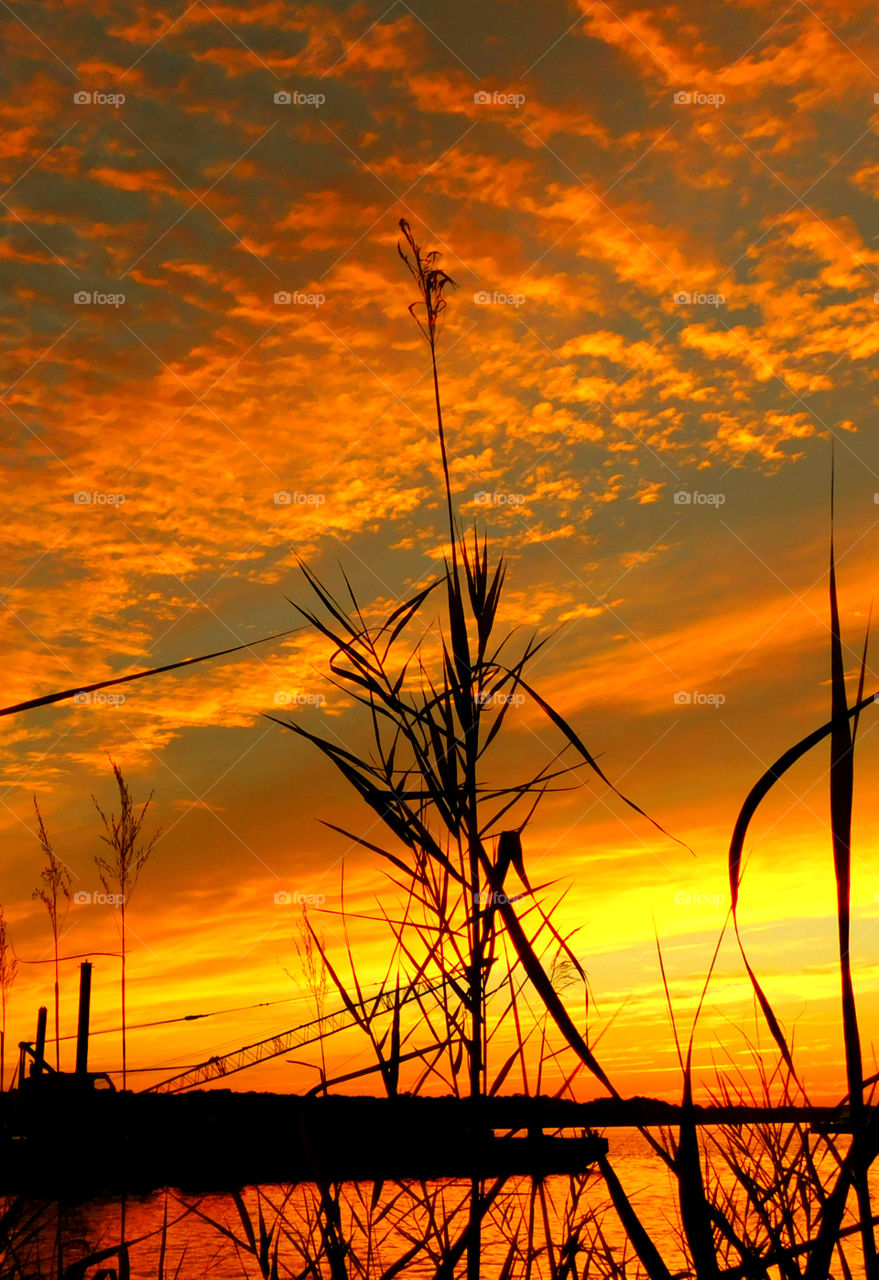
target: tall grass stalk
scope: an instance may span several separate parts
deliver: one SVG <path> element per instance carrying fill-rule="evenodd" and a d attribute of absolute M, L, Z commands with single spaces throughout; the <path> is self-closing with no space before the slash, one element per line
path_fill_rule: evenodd
<path fill-rule="evenodd" d="M 436 420 L 451 552 L 443 575 L 399 603 L 382 622 L 368 623 L 347 577 L 344 600 L 335 596 L 304 563 L 301 570 L 322 612 L 296 604 L 299 614 L 331 643 L 330 680 L 367 710 L 372 733 L 369 751 L 353 751 L 295 721 L 277 721 L 321 750 L 379 817 L 405 856 L 345 831 L 346 837 L 378 854 L 389 864 L 394 882 L 433 918 L 419 931 L 424 963 L 446 965 L 452 954 L 463 977 L 456 990 L 464 1013 L 463 1049 L 470 1099 L 476 1104 L 487 1092 L 486 978 L 502 932 L 510 940 L 516 959 L 551 1015 L 587 1064 L 609 1088 L 610 1083 L 569 1015 L 541 959 L 541 933 L 579 969 L 579 964 L 529 882 L 522 836 L 544 794 L 570 782 L 572 773 L 584 764 L 608 786 L 612 785 L 580 737 L 524 676 L 545 642 L 532 639 L 511 657 L 511 636 L 494 637 L 506 572 L 503 558 L 492 566 L 486 538 L 465 539 L 457 530 L 437 365 L 437 328 L 453 281 L 438 266 L 438 253 L 423 251 L 404 220 L 399 252 L 417 286 L 418 296 L 409 309 L 427 340 L 433 377 Z M 513 704 L 528 698 L 562 736 L 558 750 L 543 764 L 515 781 L 498 784 L 487 780 L 487 759 Z M 467 1246 L 469 1280 L 478 1278 L 483 1191 L 474 1178 Z M 446 1007 L 446 1034 L 439 1039 L 453 1051 L 463 1027 L 456 1010 Z M 438 627 L 419 621 L 436 589 L 445 607 Z M 517 912 L 510 889 L 513 875 L 519 880 L 527 909 Z M 410 961 L 401 930 L 396 933 L 398 952 Z M 519 1050 L 494 1083 L 498 1088 Z M 633 810 L 647 817 L 636 804 L 620 796 Z M 577 763 L 561 762 L 567 752 Z"/>
<path fill-rule="evenodd" d="M 55 1055 L 56 1071 L 60 1069 L 60 999 L 59 940 L 69 907 L 71 895 L 71 873 L 66 865 L 55 853 L 47 833 L 36 797 L 34 796 L 34 805 L 37 821 L 37 834 L 41 849 L 46 859 L 46 863 L 41 873 L 41 883 L 33 892 L 33 898 L 42 901 L 48 913 L 53 940 L 54 984 Z"/>
<path fill-rule="evenodd" d="M 142 834 L 147 812 L 152 800 L 152 792 L 139 810 L 134 802 L 119 765 L 111 760 L 111 765 L 119 796 L 119 814 L 105 811 L 93 795 L 93 802 L 103 824 L 104 832 L 100 839 L 110 848 L 110 856 L 96 855 L 94 859 L 105 893 L 119 897 L 121 956 L 122 1088 L 127 1088 L 126 968 L 127 952 L 126 919 L 127 908 L 141 873 L 161 833 L 159 829 L 148 838 Z"/>
<path fill-rule="evenodd" d="M 527 876 L 524 833 L 542 797 L 583 764 L 613 787 L 571 724 L 534 689 L 528 670 L 542 645 L 534 638 L 511 658 L 509 635 L 494 639 L 506 569 L 502 559 L 492 567 L 486 541 L 457 532 L 437 367 L 437 326 L 451 281 L 403 223 L 400 253 L 420 291 L 410 309 L 427 340 L 433 374 L 437 429 L 450 537 L 450 558 L 441 577 L 414 592 L 379 622 L 368 621 L 347 578 L 343 602 L 305 564 L 300 567 L 322 611 L 297 605 L 299 614 L 333 646 L 329 678 L 368 712 L 370 750 L 352 750 L 295 722 L 278 721 L 320 749 L 378 816 L 402 853 L 344 830 L 341 834 L 386 860 L 392 880 L 425 914 L 417 924 L 408 908 L 394 929 L 397 954 L 408 966 L 438 963 L 448 976 L 452 956 L 466 976 L 457 992 L 465 1021 L 447 1006 L 444 1043 L 455 1078 L 454 1046 L 464 1049 L 471 1099 L 486 1096 L 488 1031 L 486 988 L 487 969 L 509 945 L 510 1001 L 503 1016 L 514 1018 L 519 1042 L 493 1080 L 496 1089 L 517 1064 L 528 1078 L 514 973 L 527 982 L 580 1064 L 617 1100 L 618 1091 L 566 1006 L 544 943 L 583 974 L 567 940 L 561 936 Z M 698 1280 L 733 1274 L 766 1280 L 770 1266 L 779 1268 L 786 1279 L 824 1280 L 841 1239 L 848 1190 L 854 1188 L 859 1206 L 865 1276 L 877 1280 L 867 1171 L 878 1149 L 876 1131 L 864 1118 L 862 1069 L 849 954 L 850 832 L 854 735 L 860 710 L 873 699 L 863 697 L 864 664 L 857 703 L 848 708 L 843 682 L 834 559 L 831 546 L 831 721 L 776 762 L 747 798 L 734 830 L 729 856 L 733 924 L 741 946 L 737 910 L 742 843 L 754 810 L 788 766 L 824 737 L 831 737 L 831 804 L 844 1036 L 853 1136 L 847 1151 L 831 1146 L 840 1171 L 825 1191 L 826 1171 L 801 1147 L 792 1172 L 774 1134 L 753 1134 L 767 1176 L 787 1179 L 798 1197 L 821 1209 L 805 1219 L 814 1232 L 801 1240 L 772 1226 L 758 1178 L 741 1176 L 736 1199 L 709 1167 L 695 1112 L 693 1055 L 697 1026 L 718 952 L 712 961 L 689 1033 L 677 1042 L 683 1084 L 678 1136 L 640 1132 L 676 1180 L 684 1255 Z M 561 735 L 561 749 L 546 763 L 515 782 L 493 784 L 486 780 L 487 753 L 504 726 L 511 700 L 497 708 L 497 694 L 523 693 Z M 646 1229 L 608 1156 L 597 1161 L 608 1195 L 642 1272 L 652 1280 L 672 1280 L 672 1267 Z M 780 1022 L 742 948 L 744 962 L 791 1086 L 801 1088 Z M 466 1251 L 469 1280 L 477 1277 L 485 1188 L 472 1180 Z M 410 633 L 437 588 L 445 606 L 439 629 L 423 626 L 414 641 Z M 728 1134 L 725 1154 L 735 1163 L 736 1142 Z M 513 874 L 520 880 L 521 894 L 508 893 Z M 659 828 L 631 799 L 624 802 Z M 791 1209 L 776 1207 L 789 1227 Z"/>
<path fill-rule="evenodd" d="M 9 938 L 4 907 L 0 903 L 0 1094 L 5 1090 L 5 1053 L 8 1001 L 18 970 L 18 962 Z"/>

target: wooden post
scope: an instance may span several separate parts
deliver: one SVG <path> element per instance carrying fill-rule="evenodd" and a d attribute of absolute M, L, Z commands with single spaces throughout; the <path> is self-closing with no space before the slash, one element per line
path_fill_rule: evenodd
<path fill-rule="evenodd" d="M 88 1070 L 88 1049 L 90 1014 L 90 1000 L 92 965 L 90 961 L 83 961 L 80 968 L 80 981 L 76 1060 L 75 1070 L 77 1077 L 84 1077 Z"/>
<path fill-rule="evenodd" d="M 43 1074 L 45 1059 L 46 1031 L 47 1027 L 47 1009 L 44 1005 L 38 1009 L 38 1017 L 35 1050 L 35 1060 L 31 1067 L 30 1075 L 39 1076 Z"/>

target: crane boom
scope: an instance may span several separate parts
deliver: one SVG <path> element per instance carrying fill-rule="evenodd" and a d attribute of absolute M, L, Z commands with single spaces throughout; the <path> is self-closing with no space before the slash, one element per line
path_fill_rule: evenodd
<path fill-rule="evenodd" d="M 284 1054 L 297 1047 L 320 1040 L 326 1036 L 355 1025 L 357 1021 L 355 1010 L 371 1006 L 374 1012 L 387 1012 L 421 995 L 440 989 L 450 983 L 448 978 L 437 983 L 417 982 L 401 990 L 384 991 L 375 996 L 332 1011 L 303 1024 L 220 1056 L 215 1056 L 180 1073 L 149 1087 L 142 1092 L 175 1093 L 233 1074 L 258 1063 Z"/>

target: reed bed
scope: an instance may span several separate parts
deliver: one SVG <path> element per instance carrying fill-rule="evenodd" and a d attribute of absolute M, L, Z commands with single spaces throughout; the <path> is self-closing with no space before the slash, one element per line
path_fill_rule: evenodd
<path fill-rule="evenodd" d="M 332 646 L 327 677 L 362 710 L 364 745 L 354 748 L 298 719 L 277 721 L 323 755 L 380 821 L 382 836 L 333 828 L 382 862 L 399 899 L 380 913 L 389 937 L 388 962 L 375 1000 L 364 1001 L 365 984 L 346 930 L 342 956 L 331 954 L 320 931 L 306 918 L 307 961 L 323 994 L 333 991 L 352 1013 L 371 1053 L 375 1086 L 390 1098 L 402 1091 L 447 1093 L 473 1104 L 513 1085 L 534 1094 L 563 1062 L 561 1093 L 571 1096 L 576 1078 L 586 1074 L 611 1097 L 621 1098 L 569 999 L 588 999 L 588 983 L 572 939 L 557 928 L 558 893 L 529 873 L 529 826 L 543 797 L 586 770 L 664 838 L 664 828 L 612 783 L 574 726 L 542 696 L 530 673 L 543 642 L 497 631 L 507 571 L 503 558 L 493 559 L 486 536 L 463 532 L 456 517 L 437 360 L 440 322 L 454 283 L 403 221 L 400 254 L 417 289 L 410 310 L 425 339 L 433 378 L 438 447 L 448 531 L 445 569 L 375 622 L 346 578 L 334 591 L 305 564 L 300 565 L 311 602 L 297 605 L 299 617 Z M 579 1175 L 363 1184 L 318 1183 L 233 1193 L 223 1215 L 195 1200 L 174 1195 L 174 1232 L 197 1218 L 247 1276 L 390 1280 L 399 1275 L 498 1280 L 575 1280 L 588 1276 L 658 1280 L 823 1280 L 878 1279 L 869 1171 L 879 1151 L 879 1132 L 871 1110 L 874 1080 L 865 1080 L 850 950 L 851 824 L 854 752 L 859 719 L 875 695 L 865 695 L 866 644 L 855 701 L 849 704 L 845 684 L 832 533 L 829 584 L 831 701 L 829 720 L 784 753 L 749 792 L 735 825 L 729 849 L 730 920 L 771 1050 L 752 1047 L 752 1071 L 737 1084 L 718 1074 L 713 1098 L 719 1103 L 809 1104 L 788 1038 L 745 951 L 739 928 L 739 896 L 744 842 L 760 804 L 792 765 L 821 743 L 830 749 L 831 850 L 837 887 L 838 956 L 847 1087 L 844 1132 L 816 1132 L 802 1123 L 699 1126 L 694 1109 L 693 1051 L 713 961 L 692 1026 L 675 1036 L 680 1064 L 682 1118 L 674 1130 L 652 1130 L 631 1121 L 673 1190 L 673 1228 L 659 1233 L 610 1154 Z M 128 1278 L 135 1241 L 124 1240 L 113 1253 L 62 1257 L 61 1233 L 47 1263 L 31 1261 L 34 1248 L 49 1237 L 52 1208 L 10 1201 L 0 1219 L 0 1277 L 51 1276 L 67 1280 L 90 1273 Z M 557 739 L 557 749 L 510 781 L 493 778 L 490 763 L 520 698 L 537 710 Z M 420 983 L 414 1022 L 403 1017 L 401 990 Z M 165 1205 L 158 1273 L 165 1276 L 171 1227 Z M 338 1088 L 321 1064 L 319 1090 Z M 660 949 L 658 969 L 671 1005 Z"/>

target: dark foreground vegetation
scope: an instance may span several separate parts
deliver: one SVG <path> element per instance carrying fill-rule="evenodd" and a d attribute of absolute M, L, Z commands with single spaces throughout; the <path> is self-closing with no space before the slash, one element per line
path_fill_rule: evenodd
<path fill-rule="evenodd" d="M 750 1069 L 736 1082 L 718 1077 L 713 1125 L 694 1104 L 693 1049 L 713 961 L 692 1023 L 680 1031 L 658 954 L 680 1061 L 681 1103 L 661 1116 L 621 1097 L 589 1034 L 587 979 L 572 938 L 558 931 L 558 892 L 529 873 L 529 826 L 544 795 L 590 776 L 633 812 L 653 839 L 671 838 L 635 802 L 617 791 L 578 732 L 540 693 L 532 671 L 544 642 L 496 634 L 507 568 L 493 561 L 486 538 L 462 533 L 455 509 L 437 365 L 438 326 L 453 283 L 402 222 L 400 253 L 417 286 L 411 309 L 428 344 L 448 535 L 444 570 L 381 617 L 361 604 L 347 579 L 334 591 L 302 565 L 313 603 L 298 612 L 330 647 L 329 677 L 362 710 L 367 741 L 357 750 L 299 719 L 278 721 L 324 755 L 371 810 L 369 835 L 341 832 L 383 862 L 389 876 L 388 962 L 378 998 L 368 1005 L 346 931 L 342 956 L 330 955 L 312 921 L 306 923 L 313 962 L 363 1035 L 381 1104 L 332 1097 L 339 1086 L 319 1063 L 321 1097 L 308 1104 L 290 1099 L 288 1123 L 315 1160 L 306 1174 L 282 1167 L 297 1149 L 267 1116 L 264 1144 L 275 1143 L 281 1193 L 231 1194 L 235 1228 L 176 1198 L 172 1212 L 211 1223 L 246 1275 L 342 1280 L 402 1275 L 493 1280 L 646 1277 L 650 1280 L 824 1280 L 828 1275 L 878 1280 L 869 1171 L 879 1151 L 872 1078 L 865 1081 L 849 944 L 854 745 L 860 716 L 874 698 L 865 692 L 866 646 L 853 705 L 848 705 L 831 536 L 829 588 L 831 701 L 828 720 L 778 759 L 747 796 L 729 844 L 730 916 L 770 1049 L 753 1048 Z M 815 1113 L 783 1027 L 739 940 L 739 890 L 745 840 L 761 801 L 793 764 L 822 742 L 830 748 L 830 803 L 846 1087 L 842 1114 Z M 576 1168 L 554 1179 L 538 1163 L 523 1180 L 514 1168 L 490 1167 L 504 1143 L 530 1140 L 487 1136 L 515 1090 L 538 1108 L 548 1072 L 562 1066 L 562 1098 L 590 1085 L 634 1128 L 668 1178 L 670 1226 L 649 1222 L 594 1128 L 611 1122 L 603 1112 L 575 1112 L 584 1137 Z M 56 1276 L 76 1280 L 101 1263 L 104 1275 L 129 1280 L 133 1244 L 121 1222 L 119 1241 L 100 1258 L 83 1245 L 74 1259 L 63 1248 L 63 1214 L 10 1196 L 0 1227 L 2 1277 Z M 196 1165 L 221 1161 L 251 1135 L 249 1114 L 279 1101 L 205 1097 L 100 1100 L 97 1105 L 127 1106 L 146 1143 L 150 1107 L 172 1105 Z M 520 777 L 496 776 L 491 753 L 524 701 L 541 716 L 558 745 L 542 759 L 522 761 Z M 424 1164 L 408 1178 L 393 1161 L 428 1157 L 419 1132 L 447 1155 L 470 1150 L 473 1162 L 450 1184 Z M 243 1184 L 265 1154 L 244 1152 L 236 1175 Z M 87 1141 L 68 1127 L 56 1136 L 82 1156 Z M 401 992 L 426 984 L 404 1018 Z M 155 1275 L 165 1275 L 165 1227 Z M 109 1138 L 108 1161 L 125 1158 Z M 532 1151 L 544 1141 L 529 1122 Z M 371 1119 L 382 1114 L 407 1118 L 389 1124 Z M 223 1125 L 223 1108 L 242 1123 Z M 357 1112 L 358 1134 L 344 1117 Z"/>

